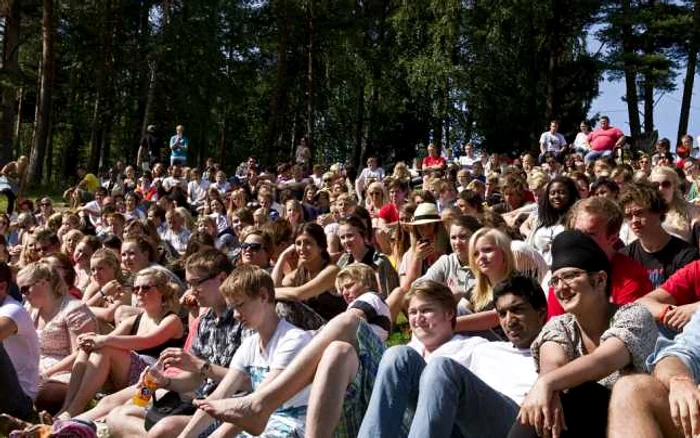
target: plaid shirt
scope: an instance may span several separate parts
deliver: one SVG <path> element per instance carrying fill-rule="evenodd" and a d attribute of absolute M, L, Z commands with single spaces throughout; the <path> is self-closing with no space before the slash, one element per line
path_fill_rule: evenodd
<path fill-rule="evenodd" d="M 244 339 L 255 332 L 247 329 L 234 317 L 234 311 L 228 307 L 226 311 L 219 319 L 211 308 L 200 318 L 197 335 L 191 347 L 191 353 L 198 357 L 209 361 L 213 364 L 224 367 L 228 367 L 234 355 Z M 208 395 L 217 384 L 208 378 L 197 391 L 198 395 Z"/>

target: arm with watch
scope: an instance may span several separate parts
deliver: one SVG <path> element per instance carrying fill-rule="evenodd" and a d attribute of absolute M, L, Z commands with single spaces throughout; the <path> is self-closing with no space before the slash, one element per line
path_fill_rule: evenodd
<path fill-rule="evenodd" d="M 221 382 L 224 378 L 229 370 L 228 368 L 212 364 L 209 360 L 198 357 L 180 348 L 167 348 L 161 354 L 159 359 L 163 364 L 165 368 L 174 367 L 181 369 L 183 372 L 172 378 L 168 378 L 163 388 L 182 393 L 193 391 L 198 387 L 207 379 L 211 379 L 217 382 Z"/>

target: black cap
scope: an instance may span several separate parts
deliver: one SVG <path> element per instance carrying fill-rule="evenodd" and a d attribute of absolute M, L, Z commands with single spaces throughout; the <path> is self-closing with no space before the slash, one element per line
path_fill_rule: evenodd
<path fill-rule="evenodd" d="M 604 271 L 610 276 L 611 266 L 609 260 L 606 254 L 594 240 L 586 234 L 577 230 L 565 230 L 554 238 L 552 245 L 552 262 L 551 271 L 554 272 L 559 269 L 570 267 L 578 268 L 590 272 Z"/>

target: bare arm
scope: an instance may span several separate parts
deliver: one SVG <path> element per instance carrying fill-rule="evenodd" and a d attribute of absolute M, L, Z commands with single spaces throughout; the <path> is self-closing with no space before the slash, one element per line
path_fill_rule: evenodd
<path fill-rule="evenodd" d="M 276 287 L 275 294 L 277 299 L 300 301 L 308 299 L 317 296 L 334 287 L 336 277 L 339 271 L 338 267 L 334 265 L 328 265 L 315 277 L 303 285 L 296 287 L 289 286 L 287 287 Z"/>
<path fill-rule="evenodd" d="M 7 317 L 0 317 L 0 343 L 9 337 L 16 334 L 18 330 L 17 324 L 11 319 Z"/>
<path fill-rule="evenodd" d="M 644 305 L 654 318 L 657 321 L 668 304 L 669 305 L 675 306 L 676 302 L 673 296 L 668 292 L 661 288 L 659 288 L 636 300 L 638 303 Z"/>
<path fill-rule="evenodd" d="M 151 333 L 146 334 L 126 335 L 128 334 L 115 333 L 107 335 L 104 340 L 104 345 L 125 350 L 140 350 L 157 346 L 162 344 L 171 339 L 177 339 L 182 337 L 184 330 L 182 323 L 177 315 L 172 314 L 163 319 L 158 326 L 156 330 Z"/>
<path fill-rule="evenodd" d="M 498 315 L 495 310 L 490 310 L 457 317 L 455 332 L 460 333 L 465 332 L 489 330 L 499 325 Z"/>

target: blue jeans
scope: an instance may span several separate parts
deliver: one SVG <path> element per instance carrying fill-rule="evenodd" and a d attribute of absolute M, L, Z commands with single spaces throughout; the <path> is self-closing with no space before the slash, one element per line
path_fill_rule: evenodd
<path fill-rule="evenodd" d="M 367 412 L 361 426 L 358 437 L 389 437 L 406 436 L 399 433 L 408 408 L 414 408 L 415 412 L 410 425 L 409 437 L 458 437 L 462 438 L 481 437 L 506 437 L 516 417 L 520 408 L 515 402 L 491 388 L 458 362 L 444 357 L 433 358 L 428 365 L 415 350 L 406 346 L 396 346 L 387 350 L 382 358 Z"/>
<path fill-rule="evenodd" d="M 606 158 L 612 156 L 613 152 L 614 151 L 599 151 L 591 150 L 591 151 L 587 153 L 584 159 L 586 164 L 594 161 L 598 159 L 599 158 Z"/>

